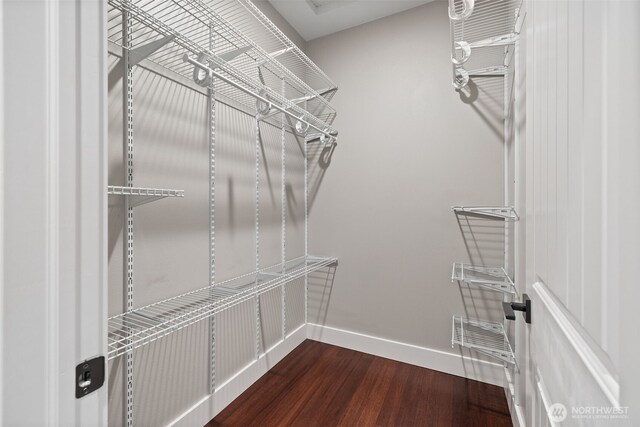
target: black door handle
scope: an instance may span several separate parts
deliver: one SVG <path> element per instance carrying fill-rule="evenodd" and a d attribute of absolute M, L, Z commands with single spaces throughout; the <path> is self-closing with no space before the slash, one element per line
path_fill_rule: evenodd
<path fill-rule="evenodd" d="M 509 320 L 516 320 L 515 311 L 522 311 L 525 318 L 526 323 L 531 324 L 531 300 L 527 294 L 523 294 L 522 297 L 523 302 L 502 302 L 503 310 L 505 314 L 505 318 Z"/>

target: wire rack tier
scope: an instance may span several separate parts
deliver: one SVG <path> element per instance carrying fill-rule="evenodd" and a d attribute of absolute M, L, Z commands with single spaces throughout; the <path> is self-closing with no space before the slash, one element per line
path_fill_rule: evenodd
<path fill-rule="evenodd" d="M 461 263 L 453 263 L 451 281 L 462 281 L 470 285 L 475 285 L 492 290 L 515 295 L 517 293 L 513 282 L 503 267 L 498 267 L 480 266 Z"/>
<path fill-rule="evenodd" d="M 212 83 L 201 83 L 214 88 L 215 92 L 233 100 L 256 114 L 270 105 L 281 107 L 308 124 L 321 134 L 336 136 L 337 132 L 332 126 L 336 113 L 329 103 L 338 87 L 249 0 L 108 0 L 108 37 L 110 42 L 123 47 L 122 16 L 132 21 L 132 29 L 129 34 L 129 55 L 133 55 L 134 63 L 142 57 L 170 71 L 189 79 L 204 78 L 203 73 L 212 73 Z M 256 94 L 268 102 L 256 101 Z M 195 62 L 207 67 L 196 67 Z"/>
<path fill-rule="evenodd" d="M 338 259 L 331 257 L 314 257 L 308 256 L 294 259 L 282 264 L 263 269 L 258 272 L 245 275 L 221 282 L 186 293 L 109 318 L 108 323 L 108 359 L 112 359 L 134 349 L 138 348 L 236 305 L 318 270 L 336 263 Z"/>
<path fill-rule="evenodd" d="M 137 206 L 164 198 L 169 197 L 184 197 L 184 190 L 150 188 L 137 187 L 116 186 L 108 186 L 107 191 L 107 195 L 124 196 L 131 197 L 131 206 Z"/>
<path fill-rule="evenodd" d="M 500 323 L 465 318 L 457 316 L 453 316 L 452 331 L 452 346 L 459 345 L 499 359 L 508 364 L 515 364 L 515 357 L 505 332 L 503 325 Z"/>
<path fill-rule="evenodd" d="M 451 41 L 451 56 L 453 76 L 453 84 L 456 89 L 461 89 L 468 84 L 469 77 L 487 75 L 503 75 L 507 73 L 507 69 L 513 56 L 514 46 L 519 34 L 523 16 L 521 12 L 522 0 L 449 0 L 449 9 Z"/>
<path fill-rule="evenodd" d="M 510 221 L 518 221 L 519 217 L 513 207 L 493 206 L 455 206 L 451 209 L 458 215 L 485 217 L 491 219 Z"/>

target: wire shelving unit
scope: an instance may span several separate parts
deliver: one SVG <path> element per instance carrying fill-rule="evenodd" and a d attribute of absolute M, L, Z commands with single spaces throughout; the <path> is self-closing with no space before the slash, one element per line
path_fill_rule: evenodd
<path fill-rule="evenodd" d="M 130 204 L 133 207 L 138 206 L 168 197 L 184 197 L 184 190 L 148 188 L 136 187 L 117 186 L 108 186 L 107 193 L 109 195 L 131 197 Z"/>
<path fill-rule="evenodd" d="M 512 280 L 503 267 L 494 267 L 482 266 L 460 263 L 453 263 L 451 281 L 461 281 L 470 285 L 474 285 L 492 290 L 514 295 L 516 294 L 516 289 Z"/>
<path fill-rule="evenodd" d="M 512 58 L 514 50 L 513 46 L 518 38 L 522 24 L 523 16 L 521 12 L 522 0 L 449 0 L 449 8 L 451 47 L 451 54 L 453 85 L 458 90 L 467 86 L 470 77 L 477 76 L 496 76 L 505 75 Z"/>
<path fill-rule="evenodd" d="M 513 207 L 493 206 L 452 206 L 452 211 L 459 215 L 482 217 L 499 220 L 510 221 L 518 221 L 519 217 Z"/>
<path fill-rule="evenodd" d="M 505 363 L 515 366 L 515 357 L 503 326 L 501 323 L 492 322 L 465 318 L 457 316 L 453 316 L 452 327 L 452 347 L 458 345 L 499 359 Z"/>
<path fill-rule="evenodd" d="M 216 392 L 216 313 L 252 299 L 255 304 L 256 360 L 260 358 L 262 337 L 260 295 L 279 287 L 281 295 L 281 339 L 285 340 L 290 329 L 286 318 L 285 284 L 304 277 L 305 307 L 305 323 L 307 318 L 308 275 L 316 270 L 334 265 L 337 259 L 312 257 L 308 250 L 309 193 L 308 188 L 308 144 L 304 143 L 304 257 L 288 260 L 286 249 L 287 210 L 286 185 L 286 130 L 293 132 L 307 142 L 319 141 L 326 145 L 335 144 L 338 133 L 333 124 L 336 113 L 330 102 L 337 89 L 336 84 L 296 46 L 249 0 L 108 0 L 107 31 L 109 53 L 118 57 L 123 68 L 122 100 L 123 104 L 123 142 L 124 186 L 108 186 L 107 194 L 124 197 L 123 269 L 124 311 L 108 319 L 108 359 L 123 357 L 123 425 L 132 426 L 134 418 L 134 350 L 202 320 L 209 321 L 209 392 Z M 165 197 L 184 197 L 184 190 L 135 187 L 134 179 L 134 150 L 136 130 L 134 115 L 137 99 L 134 84 L 134 69 L 139 66 L 207 96 L 209 180 L 209 277 L 206 286 L 139 308 L 134 305 L 135 226 L 134 207 Z M 216 281 L 216 106 L 220 101 L 254 117 L 255 171 L 255 268 L 253 272 L 227 281 Z M 280 129 L 281 161 L 281 263 L 264 269 L 260 262 L 260 214 L 261 122 L 266 122 Z"/>
<path fill-rule="evenodd" d="M 250 0 L 108 0 L 108 37 L 110 42 L 127 50 L 133 64 L 146 59 L 173 73 L 193 80 L 201 86 L 213 88 L 217 95 L 232 99 L 248 110 L 266 117 L 283 112 L 290 117 L 292 128 L 310 140 L 321 138 L 331 141 L 335 140 L 338 131 L 331 126 L 337 114 L 329 102 L 338 87 L 272 23 L 262 13 Z M 132 23 L 126 44 L 121 30 L 124 14 Z"/>
<path fill-rule="evenodd" d="M 471 99 L 474 92 L 479 92 L 478 85 L 488 85 L 483 90 L 502 87 L 503 109 L 504 169 L 504 206 L 455 206 L 451 208 L 459 222 L 463 216 L 467 219 L 491 220 L 502 222 L 495 229 L 504 228 L 503 267 L 498 267 L 460 263 L 453 263 L 451 281 L 456 281 L 502 293 L 503 303 L 518 301 L 518 288 L 507 272 L 511 270 L 516 278 L 519 270 L 517 259 L 515 265 L 511 265 L 511 243 L 512 235 L 517 251 L 519 227 L 515 222 L 520 219 L 514 207 L 510 205 L 514 202 L 518 205 L 517 184 L 514 191 L 517 197 L 512 201 L 510 191 L 511 185 L 509 172 L 511 109 L 512 89 L 517 93 L 517 77 L 520 65 L 520 34 L 526 14 L 523 0 L 448 0 L 448 10 L 450 25 L 450 56 L 452 71 L 452 84 L 455 89 Z M 507 334 L 508 324 L 453 316 L 452 331 L 452 346 L 458 345 L 500 360 L 517 371 L 516 359 Z M 516 145 L 514 157 L 518 158 Z"/>

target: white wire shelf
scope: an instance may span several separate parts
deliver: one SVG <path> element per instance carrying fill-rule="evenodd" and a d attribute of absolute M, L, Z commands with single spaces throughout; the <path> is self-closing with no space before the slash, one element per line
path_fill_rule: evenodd
<path fill-rule="evenodd" d="M 451 208 L 457 215 L 461 215 L 483 217 L 500 220 L 511 221 L 518 221 L 519 217 L 513 207 L 493 206 L 455 206 Z"/>
<path fill-rule="evenodd" d="M 260 95 L 273 104 L 292 112 L 295 116 L 334 136 L 338 133 L 331 125 L 336 114 L 329 102 L 337 89 L 336 85 L 298 48 L 249 0 L 109 0 L 108 23 L 108 37 L 110 42 L 123 47 L 122 22 L 124 11 L 132 19 L 129 52 L 144 52 L 144 57 L 162 67 L 190 79 L 208 71 L 184 61 L 185 53 L 194 61 L 205 64 L 219 74 L 212 84 L 215 91 L 239 103 L 251 111 L 258 113 L 262 105 L 253 95 Z M 202 86 L 211 86 L 203 80 Z"/>
<path fill-rule="evenodd" d="M 152 202 L 167 197 L 184 197 L 184 190 L 148 188 L 120 186 L 108 186 L 107 191 L 107 195 L 126 196 L 131 198 L 131 206 L 133 207 Z"/>
<path fill-rule="evenodd" d="M 451 281 L 461 281 L 471 285 L 475 285 L 492 290 L 515 295 L 517 294 L 514 283 L 503 267 L 496 267 L 480 266 L 461 263 L 453 263 Z"/>
<path fill-rule="evenodd" d="M 508 364 L 515 365 L 515 357 L 505 332 L 503 325 L 499 323 L 479 320 L 468 319 L 457 316 L 453 316 L 452 329 L 452 346 L 459 345 L 496 358 Z"/>
<path fill-rule="evenodd" d="M 108 359 L 112 359 L 134 349 L 138 348 L 250 299 L 325 267 L 335 264 L 338 258 L 302 257 L 286 262 L 283 268 L 280 264 L 249 274 L 221 282 L 170 298 L 108 319 Z"/>
<path fill-rule="evenodd" d="M 451 56 L 453 75 L 453 86 L 457 89 L 462 89 L 467 85 L 470 76 L 504 75 L 513 55 L 515 42 L 518 38 L 524 16 L 521 12 L 522 0 L 449 0 L 450 31 L 451 45 Z"/>

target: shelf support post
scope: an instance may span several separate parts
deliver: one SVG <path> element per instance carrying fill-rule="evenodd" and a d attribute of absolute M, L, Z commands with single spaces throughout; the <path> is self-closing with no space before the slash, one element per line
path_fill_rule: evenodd
<path fill-rule="evenodd" d="M 256 273 L 256 285 L 258 284 L 260 267 L 260 235 L 259 231 L 260 201 L 260 162 L 261 144 L 260 121 L 259 114 L 256 114 L 255 119 L 255 203 L 255 257 L 256 263 L 255 267 Z M 255 299 L 256 340 L 256 360 L 260 357 L 261 349 L 261 324 L 260 301 L 260 295 L 256 294 Z"/>
<path fill-rule="evenodd" d="M 122 12 L 123 48 L 123 63 L 124 71 L 123 94 L 123 150 L 125 178 L 125 186 L 133 187 L 133 69 L 130 60 L 130 48 L 132 40 L 132 18 L 126 10 Z M 124 273 L 123 282 L 125 286 L 124 299 L 125 312 L 130 313 L 133 309 L 134 293 L 133 272 L 134 250 L 134 217 L 133 206 L 131 198 L 125 196 L 124 201 L 125 220 L 123 237 L 124 263 Z M 125 417 L 124 422 L 125 426 L 133 427 L 133 352 L 130 348 L 125 354 L 124 385 L 125 389 L 124 398 Z M 129 339 L 126 343 L 131 344 Z"/>
<path fill-rule="evenodd" d="M 281 228 L 281 268 L 283 273 L 285 272 L 286 254 L 286 209 L 287 205 L 286 190 L 286 132 L 285 127 L 286 115 L 281 112 L 281 127 L 280 131 L 281 143 Z M 281 286 L 281 310 L 282 332 L 282 340 L 284 341 L 286 337 L 286 283 Z M 283 98 L 286 98 L 286 83 L 284 77 L 282 77 L 281 84 L 281 89 Z"/>
<path fill-rule="evenodd" d="M 216 105 L 214 81 L 212 81 L 208 90 L 209 133 L 209 239 L 209 276 L 210 296 L 212 303 L 214 298 L 215 274 L 215 172 L 215 145 Z M 209 350 L 210 368 L 210 394 L 214 394 L 216 385 L 216 315 L 214 314 L 209 317 L 210 346 Z M 214 49 L 214 27 L 211 21 L 209 27 L 209 47 L 212 52 Z"/>
<path fill-rule="evenodd" d="M 304 169 L 304 251 L 305 267 L 309 257 L 309 253 L 308 244 L 309 238 L 308 215 L 309 217 L 308 200 L 309 197 L 308 192 L 308 145 L 305 138 L 303 141 Z M 308 273 L 305 268 L 304 283 L 304 320 L 305 324 L 308 323 Z"/>

